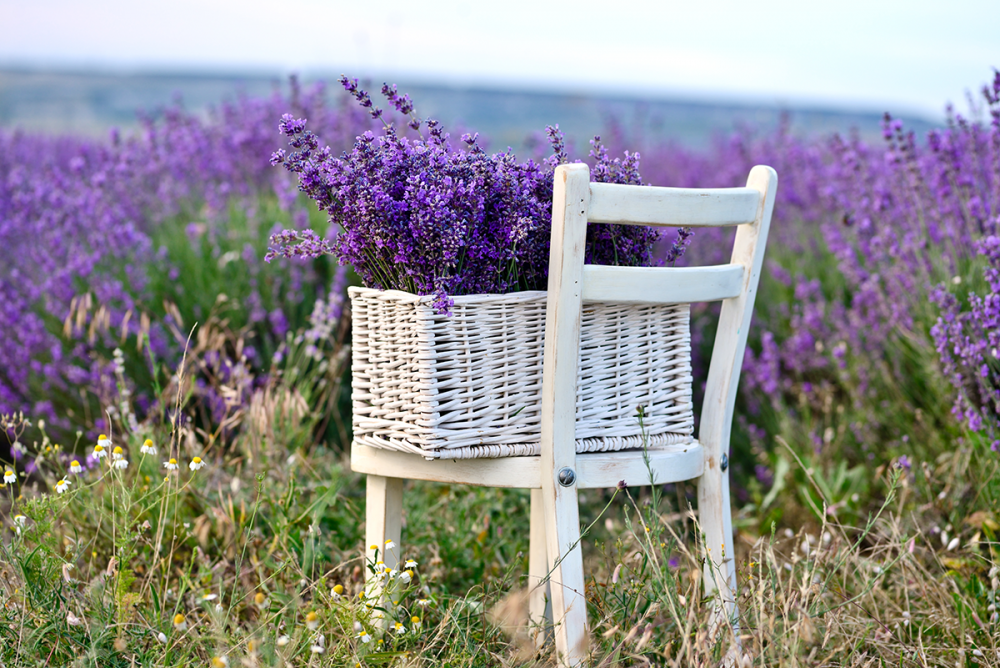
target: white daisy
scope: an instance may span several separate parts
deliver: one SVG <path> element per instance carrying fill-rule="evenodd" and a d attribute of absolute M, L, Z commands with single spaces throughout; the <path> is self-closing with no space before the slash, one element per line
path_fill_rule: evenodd
<path fill-rule="evenodd" d="M 4 475 L 4 483 L 8 484 L 12 484 L 16 482 L 16 475 L 13 470 L 7 469 Z"/>
<path fill-rule="evenodd" d="M 128 467 L 128 462 L 125 458 L 120 458 L 113 462 L 113 466 L 118 469 L 123 470 Z"/>
<path fill-rule="evenodd" d="M 361 640 L 365 645 L 371 641 L 371 636 L 364 631 L 362 631 L 358 634 L 357 638 Z"/>
<path fill-rule="evenodd" d="M 193 471 L 200 469 L 205 466 L 205 464 L 200 457 L 194 457 L 192 461 L 189 464 L 189 468 Z"/>
<path fill-rule="evenodd" d="M 404 625 L 400 622 L 396 622 L 395 625 L 395 630 L 397 634 L 398 635 L 402 635 L 406 633 L 406 629 Z"/>
<path fill-rule="evenodd" d="M 140 449 L 140 453 L 148 455 L 155 455 L 157 452 L 157 450 L 153 443 L 151 439 L 146 439 Z"/>
<path fill-rule="evenodd" d="M 404 568 L 408 569 L 412 569 L 416 567 L 417 567 L 418 563 L 414 560 L 410 559 L 405 562 L 404 567 Z"/>
<path fill-rule="evenodd" d="M 20 535 L 22 530 L 26 525 L 26 520 L 27 518 L 23 515 L 19 514 L 15 515 L 13 519 L 16 533 Z"/>
<path fill-rule="evenodd" d="M 342 584 L 338 584 L 331 588 L 330 593 L 331 598 L 335 600 L 339 599 L 344 593 L 344 588 Z"/>
<path fill-rule="evenodd" d="M 102 434 L 99 436 L 97 445 L 104 449 L 110 448 L 112 445 L 111 441 L 106 435 Z"/>
<path fill-rule="evenodd" d="M 188 626 L 184 615 L 177 613 L 173 620 L 173 625 L 176 630 L 181 631 L 185 631 Z"/>
<path fill-rule="evenodd" d="M 409 583 L 413 576 L 413 570 L 407 570 L 400 573 L 399 576 L 400 580 L 405 584 Z"/>
<path fill-rule="evenodd" d="M 83 470 L 81 464 L 77 460 L 73 460 L 70 465 L 69 469 L 71 473 L 76 474 L 80 474 Z"/>
<path fill-rule="evenodd" d="M 395 542 L 390 539 L 385 541 L 385 550 L 388 551 L 394 549 L 396 546 Z"/>
<path fill-rule="evenodd" d="M 167 641 L 167 637 L 163 632 L 159 632 L 157 635 L 157 640 L 162 643 L 165 644 Z"/>
<path fill-rule="evenodd" d="M 309 630 L 314 630 L 318 629 L 319 625 L 319 620 L 318 616 L 314 611 L 310 611 L 306 616 L 306 625 Z"/>
<path fill-rule="evenodd" d="M 164 467 L 169 470 L 178 470 L 178 465 L 177 460 L 173 458 L 166 462 L 164 462 Z"/>
<path fill-rule="evenodd" d="M 116 461 L 124 458 L 124 454 L 123 450 L 120 446 L 116 446 L 113 450 L 111 456 L 112 461 Z"/>
<path fill-rule="evenodd" d="M 276 641 L 277 646 L 282 647 L 286 645 L 290 642 L 290 637 L 287 635 L 283 635 L 278 637 Z"/>
<path fill-rule="evenodd" d="M 425 598 L 424 598 L 417 600 L 417 604 L 422 607 L 426 607 L 430 602 L 430 600 Z"/>
<path fill-rule="evenodd" d="M 99 443 L 95 447 L 92 456 L 99 460 L 106 456 L 107 456 L 107 452 L 104 446 Z"/>
<path fill-rule="evenodd" d="M 63 493 L 68 490 L 70 483 L 67 479 L 61 479 L 56 485 L 56 489 L 57 493 Z"/>

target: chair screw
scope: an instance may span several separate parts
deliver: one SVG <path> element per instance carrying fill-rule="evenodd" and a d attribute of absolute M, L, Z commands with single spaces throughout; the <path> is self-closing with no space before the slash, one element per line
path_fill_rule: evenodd
<path fill-rule="evenodd" d="M 728 469 L 729 463 L 729 459 L 727 454 L 723 454 L 721 460 L 721 471 L 724 472 Z"/>
<path fill-rule="evenodd" d="M 576 478 L 576 474 L 574 470 L 568 467 L 563 467 L 558 473 L 558 480 L 560 484 L 565 487 L 571 487 L 575 482 Z"/>

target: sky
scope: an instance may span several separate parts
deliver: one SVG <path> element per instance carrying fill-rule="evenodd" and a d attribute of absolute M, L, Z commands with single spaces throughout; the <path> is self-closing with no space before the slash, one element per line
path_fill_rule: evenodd
<path fill-rule="evenodd" d="M 756 102 L 912 113 L 939 119 L 948 100 L 964 110 L 967 91 L 978 91 L 1000 64 L 1000 0 L 885 1 L 867 0 L 645 1 L 612 0 L 461 2 L 437 0 L 380 0 L 376 3 L 323 0 L 28 0 L 0 0 L 0 66 L 106 69 L 124 71 L 179 71 L 338 74 L 472 86 L 495 86 L 725 101 Z"/>

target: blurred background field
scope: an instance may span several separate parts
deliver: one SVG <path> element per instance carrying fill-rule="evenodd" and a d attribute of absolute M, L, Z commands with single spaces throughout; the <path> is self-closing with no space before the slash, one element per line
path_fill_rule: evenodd
<path fill-rule="evenodd" d="M 397 583 L 385 633 L 363 597 L 364 480 L 350 473 L 350 312 L 344 290 L 358 278 L 334 259 L 263 262 L 271 232 L 290 227 L 328 232 L 328 222 L 269 156 L 284 143 L 276 128 L 282 113 L 302 117 L 333 151 L 349 150 L 360 132 L 381 130 L 338 86 L 251 74 L 217 75 L 208 70 L 26 66 L 8 59 L 0 73 L 0 301 L 5 327 L 0 354 L 0 405 L 6 436 L 0 458 L 13 480 L 0 488 L 4 532 L 0 556 L 0 657 L 7 665 L 544 665 L 549 658 L 523 629 L 527 493 L 412 483 L 406 487 L 402 556 L 417 562 Z M 771 164 L 779 173 L 779 194 L 733 429 L 732 475 L 741 611 L 739 665 L 1000 665 L 998 544 L 1000 495 L 1000 79 L 985 63 L 968 99 L 937 115 L 899 95 L 904 114 L 884 117 L 876 103 L 817 106 L 816 100 L 637 94 L 634 86 L 459 85 L 446 79 L 392 78 L 415 102 L 417 115 L 439 117 L 453 137 L 478 130 L 490 152 L 512 147 L 520 160 L 547 158 L 544 125 L 557 122 L 570 138 L 570 157 L 590 160 L 588 139 L 599 133 L 613 157 L 638 150 L 644 183 L 693 187 L 741 186 L 752 164 Z M 648 490 L 594 491 L 584 497 L 594 665 L 719 665 L 732 643 L 705 627 L 712 600 L 702 600 L 692 485 Z M 710 308 L 694 311 L 696 393 L 713 336 Z M 728 239 L 699 231 L 682 262 L 720 262 Z M 125 468 L 110 467 L 93 453 L 101 433 L 122 449 Z M 675 238 L 669 234 L 656 247 L 661 259 Z"/>

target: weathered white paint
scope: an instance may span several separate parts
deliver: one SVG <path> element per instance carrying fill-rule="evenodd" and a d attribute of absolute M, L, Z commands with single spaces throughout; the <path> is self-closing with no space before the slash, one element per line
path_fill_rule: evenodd
<path fill-rule="evenodd" d="M 621 185 L 617 184 L 591 183 L 592 203 L 588 211 L 589 222 L 686 227 L 729 226 L 753 223 L 756 219 L 762 194 L 754 188 L 696 189 Z"/>
<path fill-rule="evenodd" d="M 744 285 L 740 295 L 723 303 L 709 371 L 698 439 L 704 448 L 705 468 L 698 485 L 698 505 L 700 521 L 711 559 L 705 566 L 705 582 L 707 594 L 718 590 L 722 604 L 718 611 L 719 623 L 736 620 L 736 574 L 729 489 L 729 472 L 721 470 L 722 456 L 729 454 L 729 442 L 736 394 L 770 223 L 777 183 L 777 175 L 771 167 L 757 166 L 751 170 L 747 186 L 760 194 L 753 224 L 740 227 L 737 231 L 731 263 L 745 266 Z"/>
<path fill-rule="evenodd" d="M 736 264 L 703 267 L 665 268 L 622 267 L 598 265 L 585 265 L 583 272 L 583 302 L 608 302 L 646 304 L 654 303 L 669 304 L 715 301 L 736 297 L 742 292 L 744 281 L 744 266 Z"/>
<path fill-rule="evenodd" d="M 355 472 L 409 479 L 492 487 L 541 489 L 541 459 L 537 456 L 499 458 L 493 459 L 428 459 L 407 453 L 374 448 L 355 442 L 352 446 L 351 467 Z M 652 470 L 657 485 L 694 479 L 702 474 L 704 464 L 703 447 L 696 441 L 689 444 L 658 447 L 648 451 L 649 469 L 640 450 L 576 454 L 577 488 L 614 488 L 622 479 L 630 486 L 649 485 L 649 470 Z"/>

